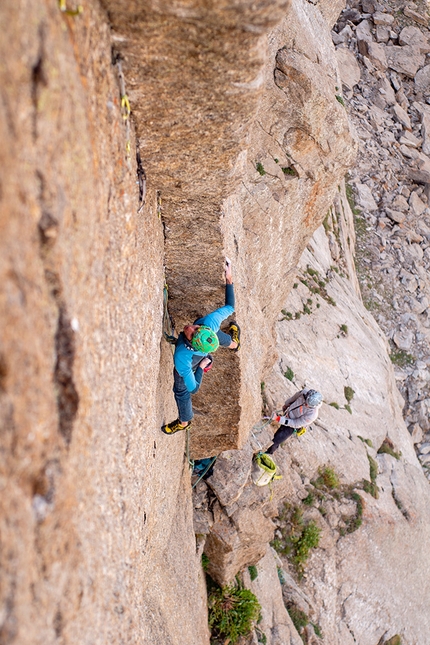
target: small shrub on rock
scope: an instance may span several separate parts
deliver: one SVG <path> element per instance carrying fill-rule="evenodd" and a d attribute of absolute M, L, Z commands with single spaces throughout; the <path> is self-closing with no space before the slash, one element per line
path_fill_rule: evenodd
<path fill-rule="evenodd" d="M 292 369 L 289 367 L 288 367 L 284 374 L 285 378 L 290 381 L 293 381 L 294 377 L 294 373 Z"/>
<path fill-rule="evenodd" d="M 318 547 L 321 531 L 321 530 L 313 520 L 303 528 L 301 535 L 297 539 L 293 538 L 293 543 L 295 543 L 295 554 L 293 558 L 293 561 L 296 565 L 299 572 L 300 573 L 309 556 L 309 553 L 312 548 Z"/>
<path fill-rule="evenodd" d="M 413 365 L 415 361 L 415 357 L 403 350 L 399 349 L 391 352 L 390 357 L 393 364 L 401 368 L 405 368 L 409 365 Z"/>
<path fill-rule="evenodd" d="M 260 615 L 261 607 L 256 597 L 250 590 L 242 588 L 241 586 L 228 585 L 221 588 L 217 588 L 211 592 L 208 599 L 209 617 L 209 627 L 211 630 L 213 638 L 229 639 L 228 642 L 232 644 L 236 643 L 240 636 L 247 636 L 252 630 Z"/>
<path fill-rule="evenodd" d="M 370 471 L 370 480 L 375 484 L 376 480 L 378 473 L 378 464 L 375 459 L 374 459 L 368 454 L 369 467 Z"/>
<path fill-rule="evenodd" d="M 383 645 L 402 645 L 400 635 L 396 635 L 392 637 L 388 640 L 386 642 L 385 640 Z"/>
<path fill-rule="evenodd" d="M 392 456 L 396 459 L 399 460 L 402 454 L 401 451 L 397 452 L 395 451 L 394 446 L 390 439 L 387 437 L 383 442 L 377 452 L 379 454 L 388 454 Z"/>
<path fill-rule="evenodd" d="M 308 617 L 305 612 L 301 610 L 293 603 L 289 603 L 287 606 L 287 610 L 294 625 L 298 633 L 300 634 L 302 629 L 308 625 L 309 621 Z"/>
<path fill-rule="evenodd" d="M 316 488 L 321 488 L 334 489 L 338 488 L 340 484 L 338 476 L 334 469 L 328 466 L 318 468 L 319 476 L 314 484 Z"/>
<path fill-rule="evenodd" d="M 261 162 L 257 162 L 256 165 L 256 169 L 261 176 L 263 176 L 267 173 L 266 172 Z"/>
<path fill-rule="evenodd" d="M 352 387 L 348 386 L 345 386 L 344 389 L 344 395 L 348 403 L 350 403 L 352 400 L 354 396 L 355 392 Z"/>
<path fill-rule="evenodd" d="M 204 552 L 201 557 L 201 561 L 202 567 L 204 571 L 207 571 L 209 564 L 209 558 Z"/>
<path fill-rule="evenodd" d="M 363 438 L 362 436 L 358 435 L 357 435 L 360 440 L 365 443 L 370 447 L 373 447 L 373 444 L 371 440 L 369 439 Z"/>

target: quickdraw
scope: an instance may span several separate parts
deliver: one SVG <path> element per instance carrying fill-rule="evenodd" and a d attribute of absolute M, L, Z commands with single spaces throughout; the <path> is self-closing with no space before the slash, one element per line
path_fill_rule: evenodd
<path fill-rule="evenodd" d="M 129 162 L 131 149 L 130 126 L 130 119 L 131 109 L 130 102 L 125 90 L 125 83 L 124 74 L 123 74 L 121 61 L 118 57 L 117 61 L 117 65 L 120 88 L 121 104 L 121 108 L 122 116 L 126 126 L 126 157 Z"/>
<path fill-rule="evenodd" d="M 78 5 L 76 9 L 72 10 L 67 8 L 66 0 L 59 0 L 59 7 L 60 11 L 66 14 L 66 15 L 75 16 L 79 15 L 83 13 L 83 7 L 82 5 Z"/>
<path fill-rule="evenodd" d="M 121 98 L 121 108 L 123 111 L 123 119 L 126 120 L 128 119 L 131 113 L 131 109 L 129 100 L 127 95 L 123 94 Z"/>

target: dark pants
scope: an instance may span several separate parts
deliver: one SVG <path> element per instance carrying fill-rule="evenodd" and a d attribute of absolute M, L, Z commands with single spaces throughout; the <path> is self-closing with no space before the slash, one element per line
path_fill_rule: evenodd
<path fill-rule="evenodd" d="M 173 390 L 175 399 L 178 409 L 178 413 L 180 421 L 185 422 L 191 421 L 193 417 L 193 412 L 191 398 L 191 394 L 187 389 L 183 379 L 174 368 L 174 385 Z M 232 340 L 231 336 L 220 330 L 217 333 L 220 344 L 220 346 L 227 347 L 231 344 Z M 200 363 L 204 358 L 204 356 L 197 355 L 192 358 L 192 368 L 194 372 Z"/>
<path fill-rule="evenodd" d="M 271 447 L 266 451 L 269 454 L 273 454 L 285 440 L 289 438 L 293 434 L 295 429 L 286 425 L 281 425 L 279 429 L 276 432 L 273 439 L 273 443 Z"/>

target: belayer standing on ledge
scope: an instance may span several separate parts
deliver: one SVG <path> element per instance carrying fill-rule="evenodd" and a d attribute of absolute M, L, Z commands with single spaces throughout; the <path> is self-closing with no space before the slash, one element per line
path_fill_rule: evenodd
<path fill-rule="evenodd" d="M 231 323 L 227 333 L 220 331 L 220 327 L 223 321 L 234 313 L 235 303 L 231 265 L 230 261 L 226 260 L 225 278 L 226 282 L 225 293 L 225 305 L 209 314 L 196 320 L 192 325 L 186 325 L 177 340 L 174 357 L 174 385 L 173 390 L 178 409 L 178 419 L 161 427 L 162 431 L 170 435 L 190 427 L 193 414 L 191 395 L 197 393 L 201 384 L 204 372 L 209 370 L 213 360 L 210 352 L 216 351 L 220 345 L 237 352 L 240 347 L 240 329 L 236 322 Z"/>
<path fill-rule="evenodd" d="M 273 439 L 273 445 L 265 452 L 272 454 L 279 448 L 280 444 L 290 437 L 298 429 L 305 428 L 310 425 L 317 419 L 319 410 L 322 404 L 322 396 L 320 392 L 312 389 L 305 388 L 292 396 L 284 403 L 283 408 L 284 416 L 272 419 L 281 423 L 280 427 L 276 432 Z"/>

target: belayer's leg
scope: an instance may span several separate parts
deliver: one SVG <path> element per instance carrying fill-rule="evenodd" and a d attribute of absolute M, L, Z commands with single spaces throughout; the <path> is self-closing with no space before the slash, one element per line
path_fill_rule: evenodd
<path fill-rule="evenodd" d="M 289 438 L 294 432 L 294 428 L 285 425 L 281 425 L 275 434 L 273 439 L 273 443 L 271 447 L 266 451 L 269 454 L 273 454 L 285 440 Z"/>

